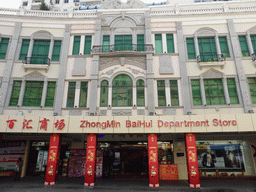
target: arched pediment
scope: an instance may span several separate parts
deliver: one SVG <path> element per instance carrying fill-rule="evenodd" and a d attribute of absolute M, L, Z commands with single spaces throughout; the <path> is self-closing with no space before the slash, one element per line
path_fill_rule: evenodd
<path fill-rule="evenodd" d="M 137 26 L 137 24 L 134 20 L 129 17 L 125 16 L 124 18 L 120 17 L 113 19 L 114 20 L 110 23 L 110 27 L 120 28 L 135 27 Z"/>
<path fill-rule="evenodd" d="M 215 36 L 217 33 L 218 32 L 214 30 L 214 29 L 206 27 L 198 29 L 195 33 L 195 36 Z"/>
<path fill-rule="evenodd" d="M 32 35 L 33 40 L 34 39 L 52 39 L 53 37 L 53 36 L 50 32 L 46 31 L 38 31 L 36 32 Z"/>
<path fill-rule="evenodd" d="M 208 70 L 201 74 L 200 77 L 202 77 L 204 79 L 210 79 L 219 78 L 223 78 L 224 74 L 221 72 L 215 69 L 212 68 Z"/>

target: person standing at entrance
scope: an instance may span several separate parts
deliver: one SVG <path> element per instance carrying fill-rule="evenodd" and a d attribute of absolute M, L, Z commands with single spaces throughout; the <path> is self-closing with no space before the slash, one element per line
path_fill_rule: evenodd
<path fill-rule="evenodd" d="M 23 161 L 21 157 L 19 157 L 17 162 L 16 165 L 14 179 L 14 181 L 19 182 L 20 177 L 22 169 L 23 163 Z"/>

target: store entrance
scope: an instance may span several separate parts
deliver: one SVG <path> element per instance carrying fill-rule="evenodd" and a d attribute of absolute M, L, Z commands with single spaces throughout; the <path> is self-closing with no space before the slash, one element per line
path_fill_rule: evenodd
<path fill-rule="evenodd" d="M 114 143 L 107 143 L 107 148 L 104 149 L 103 164 L 103 171 L 105 178 L 112 177 L 130 178 L 133 177 L 140 178 L 147 177 L 148 173 L 148 164 L 147 145 L 142 143 L 140 144 L 131 142 L 121 143 L 116 142 Z"/>

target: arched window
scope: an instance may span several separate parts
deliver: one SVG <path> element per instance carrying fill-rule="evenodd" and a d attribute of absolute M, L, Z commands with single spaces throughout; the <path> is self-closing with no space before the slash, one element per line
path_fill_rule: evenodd
<path fill-rule="evenodd" d="M 112 85 L 112 105 L 113 107 L 132 106 L 132 81 L 130 77 L 126 75 L 118 75 L 118 76 L 114 78 Z"/>
<path fill-rule="evenodd" d="M 137 94 L 137 106 L 145 106 L 145 101 L 144 86 L 144 81 L 142 80 L 138 80 L 136 84 Z"/>
<path fill-rule="evenodd" d="M 108 82 L 109 81 L 105 80 L 101 82 L 101 86 L 100 99 L 100 107 L 107 107 L 108 105 Z"/>

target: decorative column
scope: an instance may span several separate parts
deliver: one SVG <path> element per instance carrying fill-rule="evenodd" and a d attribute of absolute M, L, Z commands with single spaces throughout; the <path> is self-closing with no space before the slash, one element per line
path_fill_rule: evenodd
<path fill-rule="evenodd" d="M 251 40 L 250 33 L 251 32 L 247 31 L 246 36 L 247 43 L 250 54 L 250 57 L 254 52 Z"/>
<path fill-rule="evenodd" d="M 47 165 L 46 173 L 45 177 L 45 181 L 44 185 L 55 185 L 57 181 L 58 173 L 59 158 L 60 150 L 61 138 L 60 134 L 51 134 L 49 150 Z"/>
<path fill-rule="evenodd" d="M 149 174 L 149 187 L 159 187 L 159 175 L 158 160 L 158 156 L 157 139 L 157 134 L 148 134 L 148 156 Z"/>
<path fill-rule="evenodd" d="M 85 177 L 84 186 L 94 186 L 95 184 L 95 171 L 96 157 L 96 153 L 97 135 L 95 134 L 88 134 L 87 137 L 87 145 L 86 156 L 86 160 Z"/>
<path fill-rule="evenodd" d="M 51 37 L 49 50 L 48 57 L 51 61 L 52 59 L 52 55 L 53 51 L 54 43 L 53 37 Z"/>
<path fill-rule="evenodd" d="M 41 103 L 41 108 L 45 106 L 45 102 L 47 94 L 48 80 L 48 79 L 46 76 L 44 79 L 44 83 L 42 96 Z"/>
<path fill-rule="evenodd" d="M 222 82 L 224 91 L 225 99 L 227 105 L 230 105 L 230 99 L 228 89 L 227 83 L 227 79 L 226 75 L 223 75 L 223 77 Z"/>
<path fill-rule="evenodd" d="M 196 147 L 196 143 L 195 134 L 193 133 L 187 133 L 185 134 L 186 140 L 186 144 L 187 160 L 188 174 L 189 184 L 190 188 L 200 188 L 200 181 L 198 165 L 197 152 Z"/>
<path fill-rule="evenodd" d="M 204 76 L 200 75 L 200 89 L 202 101 L 202 105 L 205 106 L 207 105 L 206 100 L 205 92 L 204 85 L 203 77 Z"/>
<path fill-rule="evenodd" d="M 19 96 L 18 105 L 20 108 L 22 106 L 23 100 L 25 89 L 26 83 L 25 79 L 22 79 L 22 83 Z"/>
<path fill-rule="evenodd" d="M 198 55 L 200 55 L 199 47 L 197 35 L 195 35 L 194 38 L 194 43 L 195 47 L 196 57 L 196 59 Z"/>

